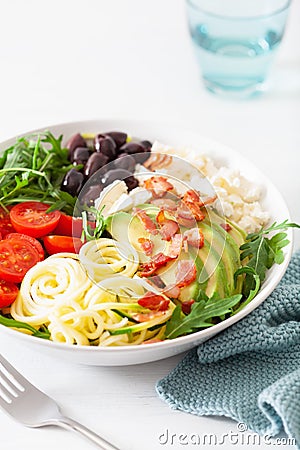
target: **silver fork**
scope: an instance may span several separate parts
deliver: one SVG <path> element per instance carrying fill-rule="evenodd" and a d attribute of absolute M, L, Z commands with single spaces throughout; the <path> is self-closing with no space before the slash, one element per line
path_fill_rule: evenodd
<path fill-rule="evenodd" d="M 79 423 L 69 418 L 62 415 L 58 406 L 55 401 L 42 392 L 33 385 L 25 378 L 0 354 L 0 405 L 7 413 L 26 426 L 29 427 L 57 426 L 80 433 L 97 445 L 103 450 L 120 450 L 95 433 Z"/>

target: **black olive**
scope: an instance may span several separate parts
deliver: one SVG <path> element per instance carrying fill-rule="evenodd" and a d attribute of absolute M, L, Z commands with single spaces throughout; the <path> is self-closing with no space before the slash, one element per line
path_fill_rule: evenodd
<path fill-rule="evenodd" d="M 127 153 L 131 155 L 137 153 L 142 153 L 146 150 L 145 149 L 141 144 L 134 142 L 127 142 L 129 143 L 125 143 L 120 149 L 120 153 L 121 152 Z"/>
<path fill-rule="evenodd" d="M 84 171 L 84 175 L 88 178 L 92 176 L 95 172 L 107 164 L 109 159 L 107 156 L 101 153 L 93 153 L 89 158 L 85 166 Z"/>
<path fill-rule="evenodd" d="M 134 172 L 136 164 L 136 162 L 134 158 L 132 156 L 125 153 L 121 153 L 114 162 L 114 165 L 116 169 L 122 169 L 127 170 L 132 173 Z"/>
<path fill-rule="evenodd" d="M 127 170 L 121 169 L 114 169 L 110 170 L 102 177 L 101 182 L 103 186 L 104 187 L 105 187 L 117 180 L 122 180 L 127 184 L 126 182 L 127 178 L 132 178 L 132 174 Z"/>
<path fill-rule="evenodd" d="M 111 132 L 104 133 L 106 134 L 104 135 L 111 137 L 114 141 L 116 144 L 117 148 L 119 148 L 126 143 L 127 138 L 127 134 L 123 132 L 113 131 Z"/>
<path fill-rule="evenodd" d="M 94 140 L 94 145 L 96 152 L 98 152 L 103 154 L 109 158 L 109 160 L 113 160 L 116 156 L 117 155 L 116 144 L 112 138 L 108 136 L 100 134 L 97 134 Z"/>
<path fill-rule="evenodd" d="M 67 141 L 66 147 L 69 151 L 68 154 L 70 159 L 71 159 L 74 151 L 77 147 L 87 147 L 87 144 L 85 140 L 82 136 L 82 135 L 78 133 L 74 135 Z"/>
<path fill-rule="evenodd" d="M 80 196 L 80 201 L 82 204 L 86 204 L 88 206 L 93 206 L 95 201 L 99 196 L 103 189 L 103 187 L 102 186 L 98 184 L 98 185 L 89 186 L 89 187 L 84 189 L 84 193 L 83 194 L 81 198 Z"/>
<path fill-rule="evenodd" d="M 75 166 L 76 165 L 82 164 L 85 165 L 90 156 L 90 152 L 88 148 L 84 147 L 77 147 L 74 151 L 71 160 Z"/>
<path fill-rule="evenodd" d="M 62 182 L 61 189 L 66 192 L 73 196 L 77 196 L 79 193 L 81 189 L 83 182 L 84 178 L 83 174 L 79 172 L 74 169 L 71 169 L 71 170 L 67 172 Z"/>
<path fill-rule="evenodd" d="M 129 177 L 125 180 L 124 180 L 127 186 L 129 192 L 130 191 L 134 189 L 139 186 L 139 182 L 138 181 L 134 176 L 131 176 Z"/>
<path fill-rule="evenodd" d="M 151 142 L 147 140 L 144 140 L 139 143 L 146 149 L 149 149 L 151 152 L 152 147 L 152 143 Z"/>
<path fill-rule="evenodd" d="M 131 156 L 135 159 L 136 163 L 142 164 L 150 157 L 151 153 L 151 151 L 147 149 L 145 149 L 143 153 L 140 153 L 134 154 Z"/>

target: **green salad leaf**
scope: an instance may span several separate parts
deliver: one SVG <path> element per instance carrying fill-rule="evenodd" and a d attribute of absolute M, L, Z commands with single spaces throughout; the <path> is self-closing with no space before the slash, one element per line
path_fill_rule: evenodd
<path fill-rule="evenodd" d="M 176 306 L 171 317 L 167 323 L 165 335 L 167 339 L 171 339 L 197 331 L 200 329 L 209 327 L 215 325 L 214 319 L 218 318 L 233 311 L 233 307 L 239 303 L 242 298 L 242 294 L 238 294 L 225 298 L 221 299 L 214 295 L 207 300 L 201 299 L 193 304 L 191 308 L 191 312 L 187 315 L 183 314 L 180 305 Z"/>
<path fill-rule="evenodd" d="M 28 324 L 14 319 L 3 316 L 0 313 L 0 324 L 4 325 L 5 326 L 14 328 L 25 329 L 31 332 L 33 336 L 46 339 L 50 339 L 50 333 L 46 327 L 43 327 L 39 330 L 35 329 L 35 328 Z"/>
<path fill-rule="evenodd" d="M 62 136 L 55 138 L 50 132 L 46 131 L 35 135 L 27 136 L 19 138 L 14 145 L 4 151 L 0 159 L 0 206 L 5 209 L 12 204 L 28 201 L 40 201 L 52 205 L 52 209 L 61 209 L 67 213 L 72 214 L 77 199 L 60 189 L 61 183 L 65 175 L 73 166 L 68 159 L 68 150 L 62 147 Z M 80 165 L 75 167 L 80 170 Z"/>
<path fill-rule="evenodd" d="M 286 220 L 279 224 L 275 222 L 269 227 L 258 232 L 249 234 L 246 237 L 246 242 L 240 247 L 241 253 L 240 258 L 242 262 L 246 262 L 247 267 L 252 268 L 254 272 L 259 278 L 261 284 L 265 278 L 267 270 L 271 268 L 274 263 L 281 264 L 284 259 L 284 255 L 282 249 L 289 244 L 289 240 L 287 238 L 287 233 L 283 232 L 288 228 L 300 228 L 300 225 L 295 223 L 291 223 Z M 253 276 L 253 273 L 246 273 L 246 274 L 243 286 L 243 293 L 245 297 L 249 297 L 251 291 L 255 289 L 256 282 Z M 275 231 L 279 231 L 270 238 L 266 236 Z"/>

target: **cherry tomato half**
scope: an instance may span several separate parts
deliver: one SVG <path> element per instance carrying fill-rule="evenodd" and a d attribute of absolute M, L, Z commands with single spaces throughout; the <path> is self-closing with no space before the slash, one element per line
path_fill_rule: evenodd
<path fill-rule="evenodd" d="M 0 241 L 0 279 L 14 283 L 20 283 L 23 279 L 28 270 L 41 260 L 39 253 L 33 245 L 28 240 L 18 237 L 13 237 Z"/>
<path fill-rule="evenodd" d="M 9 214 L 1 208 L 0 209 L 0 234 L 2 237 L 3 239 L 9 233 L 11 233 L 15 231 L 12 225 Z"/>
<path fill-rule="evenodd" d="M 16 298 L 18 294 L 19 290 L 17 286 L 15 284 L 8 282 L 4 280 L 0 280 L 0 308 L 6 307 L 11 305 Z"/>
<path fill-rule="evenodd" d="M 83 227 L 82 224 L 82 218 L 79 217 L 77 218 L 61 213 L 60 219 L 57 226 L 52 232 L 56 235 L 68 236 L 81 237 Z"/>
<path fill-rule="evenodd" d="M 5 239 L 16 238 L 18 238 L 24 240 L 24 239 L 28 241 L 36 250 L 38 252 L 40 261 L 44 260 L 45 254 L 44 255 L 44 250 L 40 242 L 36 239 L 30 236 L 24 234 L 18 233 L 11 233 L 6 235 Z"/>
<path fill-rule="evenodd" d="M 52 236 L 45 236 L 43 239 L 44 245 L 49 255 L 52 255 L 58 253 L 68 252 L 73 253 L 77 253 L 83 244 L 80 238 L 75 238 L 68 236 L 50 235 Z"/>
<path fill-rule="evenodd" d="M 45 212 L 49 209 L 49 205 L 39 202 L 25 202 L 13 206 L 10 212 L 10 217 L 12 225 L 18 233 L 22 233 L 35 238 L 41 237 L 52 232 L 58 224 L 61 214 L 59 211 L 55 211 L 48 213 Z"/>
<path fill-rule="evenodd" d="M 57 226 L 53 231 L 53 234 L 57 235 L 68 236 L 73 236 L 79 238 L 81 237 L 82 233 L 83 226 L 81 217 L 74 217 L 61 213 L 61 216 Z M 88 225 L 93 229 L 95 228 L 95 222 L 88 221 Z"/>

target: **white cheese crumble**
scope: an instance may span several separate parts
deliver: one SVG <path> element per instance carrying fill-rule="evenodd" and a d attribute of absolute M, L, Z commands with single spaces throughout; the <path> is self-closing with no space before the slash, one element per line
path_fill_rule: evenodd
<path fill-rule="evenodd" d="M 192 164 L 199 169 L 212 185 L 217 196 L 220 202 L 221 208 L 220 212 L 222 213 L 248 233 L 256 232 L 268 223 L 270 216 L 268 212 L 264 211 L 260 203 L 262 195 L 260 187 L 246 179 L 238 170 L 225 167 L 217 167 L 214 161 L 209 157 L 205 155 L 197 153 L 195 150 L 187 148 L 173 148 L 156 141 L 151 148 L 153 152 L 176 155 Z M 195 176 L 193 169 L 186 167 L 178 160 L 170 165 L 172 175 L 182 180 L 189 182 L 192 187 L 198 190 L 199 175 Z M 168 174 L 168 168 L 163 170 Z M 159 172 L 163 172 L 160 168 Z"/>
<path fill-rule="evenodd" d="M 141 187 L 137 187 L 128 193 L 127 187 L 124 181 L 116 180 L 110 185 L 104 188 L 100 195 L 98 199 L 95 200 L 95 207 L 99 210 L 103 207 L 102 213 L 104 217 L 106 217 L 114 213 L 121 211 L 130 211 L 134 207 L 146 203 L 151 199 L 152 195 L 149 191 Z"/>

